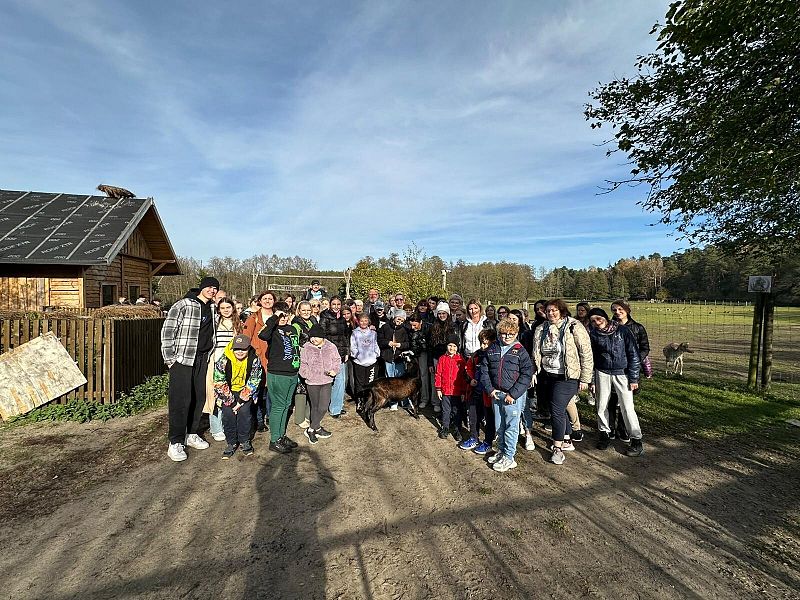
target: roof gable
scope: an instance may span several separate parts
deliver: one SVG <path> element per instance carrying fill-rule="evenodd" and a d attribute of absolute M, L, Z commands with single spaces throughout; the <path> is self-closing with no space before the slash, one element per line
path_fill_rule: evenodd
<path fill-rule="evenodd" d="M 142 220 L 148 232 L 145 236 L 158 249 L 153 251 L 153 262 L 175 263 L 176 258 L 151 198 L 114 199 L 103 196 L 62 194 L 0 190 L 0 263 L 96 265 L 110 264 Z M 178 272 L 177 267 L 168 270 Z"/>

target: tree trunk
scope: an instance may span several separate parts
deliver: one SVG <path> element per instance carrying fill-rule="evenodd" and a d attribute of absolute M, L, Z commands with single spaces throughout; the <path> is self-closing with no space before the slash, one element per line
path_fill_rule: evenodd
<path fill-rule="evenodd" d="M 760 355 L 760 347 L 763 317 L 764 299 L 766 295 L 762 293 L 758 293 L 754 305 L 754 311 L 751 338 L 750 355 L 748 377 L 748 388 L 754 390 L 758 388 L 759 359 Z"/>
<path fill-rule="evenodd" d="M 774 310 L 774 296 L 771 294 L 765 294 L 764 309 L 764 317 L 763 334 L 761 388 L 764 393 L 769 390 L 771 383 L 771 375 L 773 355 Z"/>

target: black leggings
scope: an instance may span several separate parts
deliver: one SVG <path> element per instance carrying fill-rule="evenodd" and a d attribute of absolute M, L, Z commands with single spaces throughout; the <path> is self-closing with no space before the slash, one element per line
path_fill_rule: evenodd
<path fill-rule="evenodd" d="M 320 428 L 322 419 L 329 407 L 331 399 L 332 384 L 315 385 L 306 384 L 310 406 L 310 428 L 316 430 Z"/>
<path fill-rule="evenodd" d="M 572 398 L 577 394 L 579 387 L 579 379 L 564 379 L 564 375 L 554 375 L 542 370 L 537 378 L 537 382 L 541 387 L 537 389 L 537 395 L 541 389 L 542 397 L 549 400 L 552 423 L 552 436 L 554 441 L 563 441 L 566 436 L 570 436 L 572 432 L 571 423 L 566 411 L 567 406 Z"/>

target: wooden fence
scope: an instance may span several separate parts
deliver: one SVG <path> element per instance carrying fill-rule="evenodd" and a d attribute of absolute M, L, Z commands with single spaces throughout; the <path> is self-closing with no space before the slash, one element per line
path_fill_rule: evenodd
<path fill-rule="evenodd" d="M 122 393 L 141 383 L 148 377 L 166 372 L 160 350 L 160 332 L 163 322 L 162 318 L 144 319 L 90 319 L 86 318 L 32 319 L 0 319 L 0 354 L 16 347 L 49 331 L 54 332 L 86 378 L 87 384 L 57 399 L 61 403 L 72 400 L 81 399 L 102 403 L 112 403 L 117 401 Z"/>

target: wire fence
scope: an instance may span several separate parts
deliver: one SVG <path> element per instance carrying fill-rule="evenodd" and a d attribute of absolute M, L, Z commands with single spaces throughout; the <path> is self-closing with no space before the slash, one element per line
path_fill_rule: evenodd
<path fill-rule="evenodd" d="M 633 318 L 646 327 L 651 345 L 651 359 L 657 371 L 663 373 L 665 369 L 664 346 L 673 342 L 687 342 L 693 352 L 684 356 L 684 372 L 716 378 L 728 378 L 743 381 L 747 380 L 753 313 L 753 303 L 733 302 L 694 301 L 680 304 L 637 302 L 631 303 Z M 775 307 L 772 381 L 776 383 L 800 384 L 800 307 Z"/>

